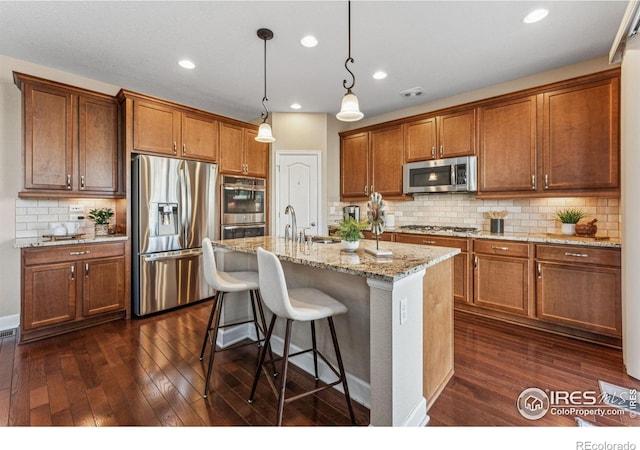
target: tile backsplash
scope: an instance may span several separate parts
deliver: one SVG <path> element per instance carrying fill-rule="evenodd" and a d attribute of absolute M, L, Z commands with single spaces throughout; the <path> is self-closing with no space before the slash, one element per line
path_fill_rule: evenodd
<path fill-rule="evenodd" d="M 106 199 L 19 199 L 16 202 L 15 212 L 16 216 L 16 238 L 38 238 L 49 233 L 49 224 L 55 222 L 79 221 L 80 227 L 78 232 L 90 236 L 95 234 L 94 222 L 88 218 L 89 211 L 96 208 L 109 207 L 116 211 L 114 200 Z M 78 205 L 82 207 L 82 212 L 70 212 L 70 205 Z M 115 215 L 109 222 L 115 224 Z M 84 216 L 84 219 L 78 219 L 77 216 Z"/>
<path fill-rule="evenodd" d="M 549 198 L 494 200 L 479 200 L 472 194 L 430 194 L 415 197 L 413 201 L 385 201 L 387 215 L 394 215 L 395 227 L 414 224 L 474 226 L 483 231 L 490 231 L 489 211 L 507 211 L 508 213 L 504 221 L 504 231 L 535 234 L 544 233 L 561 233 L 561 223 L 555 219 L 555 212 L 559 209 L 570 207 L 581 209 L 586 215 L 586 220 L 597 219 L 598 235 L 608 236 L 612 238 L 619 238 L 621 218 L 620 211 L 620 200 L 616 198 L 593 198 L 589 197 L 571 198 Z M 327 222 L 329 226 L 342 219 L 342 208 L 351 203 L 337 202 L 330 202 Z M 357 202 L 352 204 L 360 206 L 361 219 L 366 219 L 367 202 Z"/>

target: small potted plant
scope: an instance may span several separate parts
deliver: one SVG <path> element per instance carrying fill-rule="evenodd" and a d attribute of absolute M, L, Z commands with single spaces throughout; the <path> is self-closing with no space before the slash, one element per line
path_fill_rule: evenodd
<path fill-rule="evenodd" d="M 579 209 L 567 208 L 556 212 L 556 217 L 562 224 L 562 233 L 566 235 L 575 235 L 575 226 L 578 222 L 580 220 L 585 217 L 585 213 Z"/>
<path fill-rule="evenodd" d="M 364 238 L 362 231 L 366 229 L 369 225 L 368 220 L 358 221 L 352 217 L 348 217 L 338 223 L 339 228 L 335 235 L 342 239 L 342 245 L 345 250 L 350 251 L 354 251 L 358 248 L 360 239 Z"/>
<path fill-rule="evenodd" d="M 88 217 L 95 222 L 95 236 L 103 236 L 108 235 L 108 231 L 109 219 L 115 214 L 111 208 L 97 208 L 89 211 Z"/>

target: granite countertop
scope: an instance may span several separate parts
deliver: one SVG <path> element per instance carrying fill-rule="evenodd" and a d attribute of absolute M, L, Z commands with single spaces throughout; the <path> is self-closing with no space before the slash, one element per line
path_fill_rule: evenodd
<path fill-rule="evenodd" d="M 115 234 L 114 235 L 102 236 L 89 235 L 83 236 L 77 239 L 53 239 L 41 237 L 39 238 L 20 238 L 15 240 L 14 244 L 14 248 L 42 247 L 64 245 L 85 244 L 89 244 L 105 242 L 125 241 L 129 238 L 125 235 Z"/>
<path fill-rule="evenodd" d="M 392 233 L 415 234 L 436 236 L 504 240 L 538 243 L 560 244 L 584 246 L 589 246 L 613 248 L 621 248 L 621 241 L 619 238 L 595 237 L 588 237 L 570 236 L 559 234 L 543 234 L 511 233 L 507 232 L 502 234 L 491 233 L 487 231 L 465 232 L 426 230 L 419 230 L 396 227 L 389 227 L 385 228 L 385 233 Z M 336 229 L 338 226 L 329 226 L 329 229 Z"/>
<path fill-rule="evenodd" d="M 362 240 L 360 246 L 355 252 L 348 252 L 344 250 L 339 242 L 327 244 L 315 243 L 309 247 L 305 244 L 299 244 L 276 237 L 268 236 L 214 241 L 213 246 L 243 253 L 256 254 L 258 246 L 272 252 L 278 256 L 280 260 L 370 278 L 391 282 L 397 281 L 407 276 L 427 268 L 456 255 L 461 250 L 444 247 L 428 246 L 390 242 L 380 243 L 380 249 L 389 250 L 393 253 L 393 257 L 378 258 L 366 252 L 364 248 L 375 248 L 375 242 Z"/>

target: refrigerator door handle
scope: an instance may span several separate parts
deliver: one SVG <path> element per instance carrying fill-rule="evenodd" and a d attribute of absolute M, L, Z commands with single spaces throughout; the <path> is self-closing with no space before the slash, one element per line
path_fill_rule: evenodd
<path fill-rule="evenodd" d="M 165 261 L 168 260 L 181 259 L 198 256 L 202 254 L 202 249 L 195 249 L 195 250 L 179 252 L 164 253 L 152 255 L 143 258 L 146 263 L 147 262 Z"/>

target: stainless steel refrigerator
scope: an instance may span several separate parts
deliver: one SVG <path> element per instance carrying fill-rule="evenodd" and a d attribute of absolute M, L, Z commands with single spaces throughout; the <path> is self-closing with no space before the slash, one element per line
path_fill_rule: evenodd
<path fill-rule="evenodd" d="M 202 239 L 207 236 L 213 240 L 217 238 L 218 205 L 216 199 L 217 187 L 216 182 L 217 168 L 216 164 L 137 154 L 132 161 L 132 294 L 134 315 L 141 316 L 170 309 L 211 297 L 214 293 L 207 284 L 202 273 Z"/>

